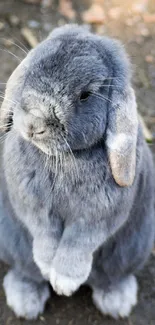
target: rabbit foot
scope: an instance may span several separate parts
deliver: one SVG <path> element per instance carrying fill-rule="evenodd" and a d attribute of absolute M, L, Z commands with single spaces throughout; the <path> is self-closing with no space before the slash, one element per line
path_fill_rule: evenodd
<path fill-rule="evenodd" d="M 112 316 L 113 318 L 118 319 L 119 317 L 124 318 L 124 317 L 128 317 L 131 311 L 132 307 L 136 305 L 137 301 L 137 295 L 138 287 L 136 279 L 133 275 L 130 275 L 121 282 L 114 288 L 110 291 L 106 293 L 105 294 L 104 290 L 98 289 L 94 289 L 93 295 L 93 299 L 94 303 L 96 306 L 103 314 Z"/>
<path fill-rule="evenodd" d="M 57 273 L 54 268 L 52 268 L 50 274 L 50 281 L 53 288 L 55 292 L 59 295 L 71 296 L 80 286 L 80 285 L 84 282 L 80 280 L 82 279 L 77 278 L 73 278 L 63 275 Z"/>
<path fill-rule="evenodd" d="M 13 310 L 17 317 L 20 317 L 25 318 L 29 320 L 32 319 L 36 319 L 40 313 L 44 311 L 45 304 L 50 295 L 49 288 L 47 284 L 45 283 L 38 284 L 31 281 L 22 279 L 19 274 L 18 274 L 13 271 L 9 271 L 5 277 L 4 276 L 3 287 L 5 292 L 7 303 L 8 306 Z"/>

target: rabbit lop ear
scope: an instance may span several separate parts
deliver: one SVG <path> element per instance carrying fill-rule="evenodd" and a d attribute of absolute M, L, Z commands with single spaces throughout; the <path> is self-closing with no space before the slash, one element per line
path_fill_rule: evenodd
<path fill-rule="evenodd" d="M 134 180 L 135 175 L 136 163 L 136 145 L 137 141 L 138 119 L 136 105 L 135 95 L 133 90 L 130 86 L 126 86 L 126 90 L 121 90 L 118 88 L 113 89 L 111 99 L 111 103 L 109 111 L 107 132 L 106 135 L 106 142 L 110 164 L 113 176 L 117 184 L 121 186 L 131 186 Z"/>
<path fill-rule="evenodd" d="M 14 71 L 10 77 L 7 83 L 5 93 L 4 99 L 2 105 L 0 109 L 0 131 L 3 132 L 8 132 L 11 127 L 14 108 L 18 103 L 20 99 L 23 86 L 27 69 L 29 65 L 29 63 L 31 56 L 32 51 L 30 51 L 26 58 L 22 61 Z"/>

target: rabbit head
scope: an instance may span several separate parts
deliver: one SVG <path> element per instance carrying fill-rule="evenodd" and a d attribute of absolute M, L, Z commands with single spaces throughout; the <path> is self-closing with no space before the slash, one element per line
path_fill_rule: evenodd
<path fill-rule="evenodd" d="M 92 147 L 102 140 L 106 142 L 105 143 L 113 176 L 116 182 L 121 186 L 130 186 L 133 182 L 135 173 L 136 155 L 137 128 L 138 124 L 135 98 L 134 93 L 131 87 L 130 65 L 127 57 L 121 45 L 112 39 L 96 36 L 85 30 L 84 28 L 73 25 L 68 25 L 53 31 L 47 39 L 30 52 L 23 62 L 19 65 L 10 78 L 7 85 L 5 98 L 1 110 L 1 123 L 7 129 L 7 124 L 11 115 L 12 121 L 12 126 L 19 134 L 42 150 L 46 155 L 55 155 L 59 152 L 82 150 Z"/>

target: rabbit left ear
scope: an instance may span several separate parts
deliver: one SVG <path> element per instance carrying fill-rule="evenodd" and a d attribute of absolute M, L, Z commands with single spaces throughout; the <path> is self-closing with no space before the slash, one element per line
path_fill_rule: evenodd
<path fill-rule="evenodd" d="M 20 93 L 18 97 L 19 89 L 20 89 L 23 76 L 23 72 L 24 72 L 22 68 L 22 62 L 15 70 L 10 77 L 8 81 L 6 86 L 5 95 L 2 105 L 0 109 L 0 122 L 1 126 L 0 127 L 0 131 L 5 132 L 9 131 L 10 127 L 11 127 L 10 122 L 11 119 L 13 115 L 14 107 L 18 101 L 20 97 Z"/>
<path fill-rule="evenodd" d="M 108 124 L 106 136 L 106 142 L 110 164 L 112 171 L 113 176 L 117 184 L 121 186 L 128 186 L 132 185 L 135 176 L 136 162 L 136 149 L 138 126 L 138 119 L 136 105 L 135 95 L 133 90 L 129 85 L 122 93 L 118 90 L 113 90 L 111 100 L 112 104 L 109 110 L 108 119 Z"/>
<path fill-rule="evenodd" d="M 29 63 L 31 59 L 33 52 L 33 50 L 31 50 L 25 59 L 19 64 L 10 77 L 7 83 L 5 93 L 4 99 L 2 105 L 0 109 L 0 131 L 2 132 L 6 132 L 10 129 L 11 125 L 11 121 L 13 114 L 14 108 L 18 103 L 20 99 L 23 85 L 25 78 L 26 73 L 29 66 Z"/>

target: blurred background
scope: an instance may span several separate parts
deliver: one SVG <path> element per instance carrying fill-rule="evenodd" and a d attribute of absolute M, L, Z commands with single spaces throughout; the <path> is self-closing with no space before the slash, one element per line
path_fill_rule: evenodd
<path fill-rule="evenodd" d="M 78 23 L 86 25 L 89 29 L 101 35 L 106 35 L 121 39 L 129 54 L 133 65 L 133 84 L 136 91 L 138 105 L 138 109 L 147 127 L 146 134 L 145 134 L 153 153 L 155 154 L 155 0 L 0 0 L 0 103 L 5 90 L 5 84 L 8 78 L 14 69 L 25 56 L 28 51 L 47 36 L 56 26 L 61 26 L 67 23 Z M 83 288 L 71 298 L 58 297 L 52 292 L 53 298 L 49 303 L 46 311 L 36 322 L 32 322 L 16 319 L 13 314 L 6 306 L 5 299 L 1 284 L 4 273 L 4 266 L 0 263 L 0 325 L 28 325 L 35 324 L 39 325 L 43 324 L 54 325 L 127 325 L 155 325 L 155 253 L 153 252 L 150 260 L 143 272 L 141 272 L 138 279 L 140 283 L 139 302 L 129 319 L 114 321 L 107 317 L 103 317 L 93 306 L 91 300 L 91 294 L 89 289 Z"/>

